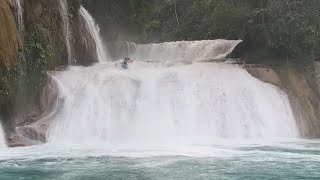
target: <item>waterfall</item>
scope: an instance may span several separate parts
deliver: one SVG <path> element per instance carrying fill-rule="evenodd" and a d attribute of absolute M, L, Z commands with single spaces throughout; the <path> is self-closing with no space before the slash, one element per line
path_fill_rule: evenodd
<path fill-rule="evenodd" d="M 23 0 L 11 0 L 12 4 L 12 5 L 14 8 L 16 21 L 17 23 L 18 29 L 20 33 L 21 34 L 24 30 L 23 14 L 23 10 L 22 6 Z"/>
<path fill-rule="evenodd" d="M 240 40 L 225 40 L 222 39 L 218 40 L 214 40 L 192 41 L 186 41 L 168 42 L 157 44 L 136 44 L 132 42 L 117 42 L 109 43 L 107 48 L 111 50 L 111 55 L 112 59 L 117 60 L 129 56 L 134 59 L 145 61 L 205 61 L 224 58 L 225 57 L 232 52 L 235 47 L 242 41 Z"/>
<path fill-rule="evenodd" d="M 137 46 L 138 45 L 132 42 L 127 42 L 119 41 L 117 42 L 109 42 L 107 45 L 107 49 L 109 50 L 110 56 L 112 60 L 117 60 L 122 59 L 126 57 L 130 56 L 135 53 Z"/>
<path fill-rule="evenodd" d="M 72 67 L 67 71 L 56 72 L 53 76 L 57 80 L 61 97 L 64 101 L 63 108 L 56 117 L 48 132 L 48 140 L 52 143 L 77 143 L 84 144 L 96 142 L 102 142 L 114 145 L 136 147 L 199 145 L 210 145 L 218 139 L 261 139 L 297 137 L 299 134 L 287 95 L 280 89 L 272 85 L 264 83 L 252 77 L 245 69 L 232 64 L 202 62 L 184 63 L 176 62 L 177 60 L 189 61 L 191 57 L 197 60 L 221 58 L 229 54 L 239 41 L 215 40 L 213 41 L 178 42 L 160 44 L 140 45 L 133 56 L 138 59 L 130 65 L 128 70 L 123 70 L 117 62 L 99 64 L 89 67 Z"/>
<path fill-rule="evenodd" d="M 96 46 L 97 55 L 98 57 L 98 61 L 101 62 L 107 61 L 108 57 L 107 59 L 106 49 L 105 49 L 103 44 L 102 39 L 99 32 L 100 30 L 98 26 L 95 22 L 93 18 L 85 8 L 81 6 L 80 11 L 80 17 L 81 15 L 84 19 L 87 25 L 88 30 L 93 38 L 95 42 Z"/>
<path fill-rule="evenodd" d="M 63 24 L 63 33 L 65 41 L 66 49 L 67 47 L 68 64 L 72 64 L 73 63 L 73 59 L 71 50 L 70 35 L 70 27 L 69 20 L 68 7 L 67 0 L 59 0 L 60 9 L 59 7 L 59 9 Z"/>
<path fill-rule="evenodd" d="M 4 147 L 6 147 L 5 138 L 4 132 L 2 126 L 0 122 L 0 149 Z"/>
<path fill-rule="evenodd" d="M 188 41 L 168 42 L 157 44 L 149 44 L 137 45 L 136 49 L 134 54 L 132 54 L 133 58 L 146 61 L 202 61 L 216 59 L 224 58 L 225 57 L 232 52 L 235 47 L 242 41 L 240 40 L 224 40 L 214 40 L 192 41 Z"/>

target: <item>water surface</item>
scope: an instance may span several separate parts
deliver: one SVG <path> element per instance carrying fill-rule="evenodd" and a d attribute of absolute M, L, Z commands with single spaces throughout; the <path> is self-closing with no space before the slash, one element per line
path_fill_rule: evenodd
<path fill-rule="evenodd" d="M 187 179 L 320 179 L 320 141 L 302 140 L 291 140 L 286 142 L 268 143 L 253 142 L 244 144 L 240 143 L 226 142 L 220 143 L 210 146 L 196 146 L 168 148 L 148 149 L 130 149 L 130 147 L 115 147 L 104 145 L 89 145 L 85 147 L 79 145 L 65 146 L 52 144 L 30 147 L 10 149 L 2 149 L 0 153 L 0 180 L 33 179 L 55 179 L 74 180 L 97 179 L 153 179 L 157 180 L 180 179 L 186 180 Z"/>

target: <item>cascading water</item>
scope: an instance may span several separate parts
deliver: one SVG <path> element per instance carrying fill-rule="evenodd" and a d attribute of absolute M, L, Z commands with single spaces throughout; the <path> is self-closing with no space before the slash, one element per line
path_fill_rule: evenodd
<path fill-rule="evenodd" d="M 133 58 L 136 59 L 146 61 L 202 61 L 214 59 L 224 58 L 231 53 L 234 48 L 242 41 L 240 40 L 235 41 L 229 40 L 204 40 L 202 41 L 188 41 L 168 42 L 157 44 L 136 45 L 135 54 L 132 54 Z"/>
<path fill-rule="evenodd" d="M 127 42 L 119 41 L 117 42 L 111 42 L 107 44 L 107 48 L 109 52 L 110 56 L 112 60 L 118 60 L 125 57 L 129 56 L 135 53 L 137 46 L 138 45 L 132 42 Z"/>
<path fill-rule="evenodd" d="M 20 33 L 21 34 L 24 30 L 23 14 L 23 10 L 22 6 L 23 0 L 13 0 L 11 1 L 15 11 L 15 15 L 18 27 L 18 29 Z"/>
<path fill-rule="evenodd" d="M 0 124 L 0 149 L 4 147 L 6 147 L 5 140 L 4 131 L 3 131 L 1 123 Z"/>
<path fill-rule="evenodd" d="M 136 53 L 132 55 L 136 61 L 130 65 L 129 70 L 122 70 L 118 62 L 113 63 L 99 64 L 89 67 L 71 67 L 69 71 L 57 72 L 53 75 L 59 85 L 60 94 L 64 101 L 63 109 L 58 114 L 49 130 L 48 137 L 50 143 L 81 143 L 103 142 L 115 145 L 141 147 L 158 146 L 211 145 L 218 139 L 244 139 L 294 137 L 299 135 L 288 99 L 286 94 L 276 87 L 262 82 L 254 78 L 243 69 L 234 65 L 219 63 L 206 63 L 202 62 L 184 63 L 182 61 L 214 59 L 225 57 L 241 41 L 214 40 L 212 41 L 178 42 L 170 43 L 143 45 L 138 45 Z"/>
<path fill-rule="evenodd" d="M 87 67 L 70 66 L 68 70 L 50 73 L 52 80 L 48 90 L 58 89 L 60 93 L 54 93 L 53 99 L 58 99 L 54 106 L 50 106 L 52 110 L 52 116 L 46 116 L 39 125 L 50 124 L 47 136 L 48 144 L 23 148 L 0 148 L 0 179 L 25 179 L 26 173 L 32 173 L 33 179 L 105 179 L 109 177 L 113 179 L 260 179 L 320 179 L 319 140 L 306 140 L 298 138 L 299 134 L 286 94 L 278 88 L 253 78 L 246 70 L 236 65 L 210 61 L 225 56 L 239 41 L 216 40 L 204 42 L 180 42 L 149 45 L 135 45 L 136 47 L 152 49 L 154 57 L 147 51 L 136 51 L 129 57 L 135 57 L 134 62 L 129 64 L 129 68 L 125 70 L 121 68 L 120 61 L 115 62 L 97 63 L 93 66 Z M 195 45 L 207 44 L 206 49 L 200 49 Z M 175 44 L 187 44 L 189 48 Z M 177 56 L 169 51 L 180 52 Z"/>
<path fill-rule="evenodd" d="M 175 61 L 173 62 L 182 61 L 187 61 L 191 62 L 196 61 L 208 61 L 214 59 L 218 59 L 223 58 L 230 54 L 237 44 L 241 43 L 241 40 L 231 41 L 233 40 L 224 40 L 214 40 L 192 41 L 188 41 L 168 42 L 157 44 L 136 44 L 132 42 L 118 42 L 110 43 L 108 48 L 112 50 L 111 54 L 114 60 L 118 60 L 127 56 L 133 57 L 131 59 L 136 59 L 142 61 L 155 61 L 153 62 L 162 61 Z"/>
<path fill-rule="evenodd" d="M 82 16 L 85 21 L 87 25 L 88 30 L 93 38 L 96 44 L 96 49 L 99 63 L 100 62 L 104 62 L 108 60 L 107 54 L 105 49 L 101 38 L 99 33 L 99 29 L 98 25 L 96 25 L 94 20 L 93 18 L 85 8 L 81 6 L 80 11 L 80 16 Z"/>
<path fill-rule="evenodd" d="M 72 64 L 73 60 L 71 49 L 70 36 L 70 27 L 69 20 L 68 7 L 67 0 L 59 0 L 60 9 L 59 7 L 59 9 L 63 24 L 63 34 L 65 39 L 65 43 L 67 50 L 68 60 L 68 64 Z"/>

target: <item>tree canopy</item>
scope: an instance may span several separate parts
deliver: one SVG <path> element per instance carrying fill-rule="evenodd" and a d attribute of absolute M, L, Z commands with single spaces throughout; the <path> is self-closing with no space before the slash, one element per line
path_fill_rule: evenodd
<path fill-rule="evenodd" d="M 286 58 L 295 59 L 313 60 L 319 57 L 320 37 L 320 1 L 316 0 L 164 0 L 86 0 L 84 3 L 91 11 L 102 27 L 104 34 L 108 40 L 128 40 L 140 42 L 149 42 L 183 40 L 194 40 L 223 38 L 228 39 L 243 39 L 248 46 L 255 47 L 264 47 L 272 49 L 281 56 Z"/>

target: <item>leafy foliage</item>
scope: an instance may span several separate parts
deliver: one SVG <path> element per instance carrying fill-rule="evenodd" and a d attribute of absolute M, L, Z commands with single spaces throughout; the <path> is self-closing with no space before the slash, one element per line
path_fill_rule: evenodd
<path fill-rule="evenodd" d="M 280 1 L 270 0 L 269 4 L 265 8 L 253 11 L 253 14 L 263 16 L 263 22 L 254 22 L 253 26 L 256 26 L 263 32 L 261 36 L 264 38 L 266 44 L 270 47 L 278 49 L 282 49 L 285 53 L 285 56 L 294 56 L 298 58 L 310 59 L 314 59 L 319 57 L 319 53 L 317 49 L 319 49 L 320 38 L 320 28 L 319 24 L 320 12 L 320 2 L 312 0 L 298 0 L 288 1 L 282 0 Z"/>
<path fill-rule="evenodd" d="M 316 0 L 138 0 L 85 0 L 84 3 L 91 11 L 98 20 L 98 24 L 103 24 L 102 27 L 107 40 L 131 40 L 139 42 L 185 40 L 216 39 L 216 38 L 237 39 L 243 39 L 248 47 L 263 47 L 271 49 L 280 56 L 286 59 L 293 59 L 298 60 L 305 59 L 312 60 L 319 57 L 320 39 L 319 37 L 320 33 L 320 1 Z M 116 39 L 112 37 L 114 31 L 122 35 Z"/>
<path fill-rule="evenodd" d="M 23 49 L 20 53 L 18 62 L 11 69 L 0 69 L 0 115 L 4 113 L 4 110 L 12 109 L 15 102 L 14 102 L 19 92 L 23 91 L 31 99 L 39 94 L 40 90 L 46 79 L 46 72 L 52 69 L 59 64 L 63 64 L 66 58 L 62 58 L 64 53 L 64 40 L 60 29 L 60 25 L 58 5 L 55 1 L 48 0 L 44 1 L 26 1 L 24 4 L 26 10 L 25 13 L 25 31 L 23 35 Z"/>
<path fill-rule="evenodd" d="M 53 51 L 52 42 L 50 42 L 50 34 L 48 30 L 37 24 L 34 25 L 30 27 L 32 28 L 25 38 L 26 44 L 25 51 L 28 57 L 30 57 L 26 63 L 25 65 L 26 69 L 26 74 L 28 74 L 27 82 L 30 87 L 32 87 L 37 88 L 41 86 L 45 77 L 47 68 L 48 69 L 52 69 L 53 65 L 52 58 L 50 52 L 52 52 Z"/>

